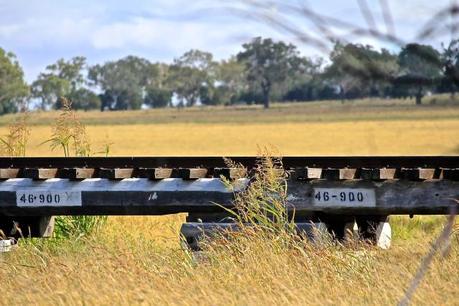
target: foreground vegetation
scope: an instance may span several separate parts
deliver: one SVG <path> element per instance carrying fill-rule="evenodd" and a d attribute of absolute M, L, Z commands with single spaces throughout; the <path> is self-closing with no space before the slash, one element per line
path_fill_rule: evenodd
<path fill-rule="evenodd" d="M 209 249 L 203 261 L 196 263 L 179 247 L 178 231 L 183 215 L 160 217 L 112 217 L 104 229 L 96 235 L 77 240 L 45 241 L 29 244 L 22 244 L 15 252 L 0 255 L 0 260 L 3 298 L 22 304 L 114 304 L 201 304 L 224 305 L 247 304 L 356 304 L 395 304 L 402 296 L 431 242 L 441 229 L 442 217 L 415 217 L 413 226 L 407 226 L 408 219 L 404 217 L 392 218 L 392 225 L 395 232 L 393 247 L 386 252 L 363 245 L 349 247 L 325 246 L 317 249 L 305 243 L 303 252 L 280 248 L 273 241 L 241 240 L 237 249 L 232 246 L 216 246 Z M 459 247 L 456 239 L 448 256 L 444 259 L 437 257 L 415 295 L 414 305 L 455 304 L 459 297 L 457 289 L 459 278 Z"/>
<path fill-rule="evenodd" d="M 0 254 L 0 278 L 2 282 L 2 298 L 20 304 L 119 304 L 198 304 L 226 305 L 245 304 L 394 304 L 402 298 L 422 259 L 443 227 L 445 217 L 393 217 L 391 221 L 393 232 L 393 247 L 385 252 L 364 243 L 335 244 L 325 237 L 322 243 L 313 245 L 309 241 L 293 239 L 287 232 L 278 229 L 275 236 L 266 231 L 248 231 L 229 240 L 208 242 L 198 259 L 180 247 L 179 229 L 185 214 L 158 217 L 109 217 L 104 225 L 82 236 L 75 232 L 59 233 L 60 237 L 46 240 L 22 240 L 18 248 L 10 253 Z M 458 110 L 453 106 L 446 109 L 432 106 L 417 110 L 395 101 L 397 111 L 392 111 L 382 105 L 369 107 L 365 101 L 358 101 L 352 106 L 336 104 L 327 108 L 314 104 L 297 104 L 287 107 L 275 107 L 268 111 L 252 108 L 216 110 L 212 113 L 201 110 L 114 113 L 86 126 L 88 136 L 94 144 L 108 137 L 113 144 L 111 151 L 115 154 L 205 154 L 214 155 L 256 154 L 256 144 L 274 143 L 283 154 L 454 154 L 459 146 L 457 137 L 459 133 Z M 459 240 L 456 232 L 451 241 L 451 247 L 445 258 L 437 256 L 413 298 L 414 304 L 454 304 L 459 298 L 457 287 L 459 280 Z M 58 151 L 51 151 L 47 145 L 39 145 L 54 132 L 43 118 L 55 118 L 33 114 L 27 155 L 63 155 Z M 147 123 L 155 117 L 166 117 L 176 113 L 178 122 Z M 307 117 L 329 116 L 327 122 L 308 121 Z M 95 119 L 92 113 L 80 113 L 83 122 Z M 136 118 L 146 121 L 135 125 L 127 123 Z M 207 120 L 214 115 L 221 121 L 217 124 Z M 349 119 L 347 115 L 358 116 L 361 120 Z M 254 123 L 248 122 L 247 118 L 254 118 Z M 251 202 L 258 197 L 254 192 Z M 191 117 L 194 123 L 185 123 Z M 0 131 L 6 134 L 6 125 Z M 111 124 L 116 120 L 124 124 Z"/>
<path fill-rule="evenodd" d="M 421 260 L 442 228 L 445 217 L 418 217 L 410 221 L 405 217 L 392 218 L 395 243 L 390 251 L 382 251 L 364 242 L 348 241 L 342 244 L 335 241 L 328 234 L 322 234 L 313 242 L 297 237 L 284 208 L 284 183 L 269 164 L 265 164 L 246 193 L 236 199 L 236 207 L 241 216 L 238 222 L 257 224 L 253 227 L 243 227 L 243 232 L 224 235 L 201 242 L 202 251 L 196 255 L 181 247 L 179 228 L 184 219 L 184 215 L 157 217 L 112 217 L 105 226 L 89 235 L 75 235 L 60 239 L 21 241 L 19 249 L 0 257 L 3 297 L 9 300 L 24 304 L 106 304 L 114 302 L 121 304 L 199 304 L 208 305 L 269 304 L 366 304 L 394 304 L 402 298 Z M 415 304 L 451 304 L 459 298 L 456 286 L 458 279 L 459 240 L 456 232 L 445 256 L 437 256 L 413 298 Z M 275 217 L 266 219 L 267 210 Z"/>

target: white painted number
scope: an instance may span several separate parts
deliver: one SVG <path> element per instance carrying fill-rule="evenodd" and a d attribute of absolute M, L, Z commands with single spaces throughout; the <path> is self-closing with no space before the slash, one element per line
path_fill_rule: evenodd
<path fill-rule="evenodd" d="M 81 191 L 40 191 L 20 190 L 16 192 L 16 202 L 17 206 L 22 207 L 45 207 L 50 206 L 54 207 L 65 206 L 81 206 Z"/>
<path fill-rule="evenodd" d="M 151 201 L 156 200 L 158 197 L 156 192 L 152 194 L 151 193 L 148 197 L 148 200 Z"/>
<path fill-rule="evenodd" d="M 376 205 L 375 194 L 374 189 L 352 188 L 315 188 L 313 196 L 314 196 L 313 201 L 314 205 L 319 206 L 330 206 L 361 207 L 367 207 Z"/>

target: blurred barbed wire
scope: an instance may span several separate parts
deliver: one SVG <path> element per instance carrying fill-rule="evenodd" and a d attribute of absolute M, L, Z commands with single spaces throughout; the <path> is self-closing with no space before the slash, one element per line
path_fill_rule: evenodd
<path fill-rule="evenodd" d="M 383 80 L 399 86 L 415 86 L 419 89 L 415 94 L 420 101 L 422 88 L 439 84 L 444 81 L 445 77 L 459 89 L 459 48 L 456 52 L 459 39 L 456 35 L 459 25 L 459 7 L 456 0 L 451 0 L 449 4 L 431 13 L 424 22 L 419 19 L 419 24 L 414 30 L 414 37 L 402 37 L 403 31 L 397 31 L 397 26 L 391 6 L 388 0 L 370 1 L 364 0 L 356 0 L 356 4 L 365 23 L 355 20 L 349 21 L 347 16 L 337 17 L 315 9 L 306 1 L 256 0 L 242 0 L 234 2 L 225 2 L 225 11 L 247 20 L 254 20 L 269 26 L 273 29 L 289 36 L 303 45 L 317 49 L 320 53 L 331 55 L 337 43 L 344 45 L 367 41 L 376 42 L 383 46 L 391 46 L 389 50 L 408 48 L 408 53 L 444 72 L 434 76 L 417 72 L 414 66 L 415 73 L 396 73 L 392 70 L 382 71 L 368 53 L 362 52 L 358 49 L 353 49 L 356 53 L 350 61 L 357 59 L 358 67 L 351 64 L 346 67 L 346 74 L 360 78 L 366 78 L 370 76 L 374 80 Z M 446 44 L 442 44 L 442 53 L 434 54 L 429 50 L 420 45 L 415 45 L 445 38 Z M 412 5 L 414 12 L 419 4 L 413 3 L 405 3 L 406 7 Z M 383 25 L 376 23 L 376 13 L 382 19 Z M 373 47 L 370 42 L 362 45 Z M 456 45 L 453 44 L 456 39 Z"/>
<path fill-rule="evenodd" d="M 449 35 L 454 37 L 459 27 L 458 19 L 459 13 L 459 7 L 456 1 L 451 1 L 449 5 L 440 8 L 429 17 L 427 21 L 421 22 L 414 37 L 410 39 L 397 34 L 396 25 L 390 5 L 387 0 L 379 0 L 379 7 L 385 27 L 383 30 L 379 29 L 375 20 L 374 12 L 366 0 L 356 0 L 356 3 L 365 22 L 365 25 L 328 15 L 315 9 L 306 1 L 299 2 L 271 0 L 265 1 L 257 0 L 236 1 L 237 5 L 227 5 L 226 9 L 233 14 L 243 17 L 249 17 L 263 22 L 278 30 L 292 34 L 292 37 L 318 48 L 320 51 L 330 50 L 330 44 L 339 41 L 344 43 L 353 41 L 357 38 L 370 37 L 382 42 L 392 43 L 397 46 L 403 46 L 410 42 L 417 41 L 422 42 L 433 37 L 437 38 Z M 313 25 L 305 30 L 305 25 Z M 416 7 L 415 2 L 412 7 Z"/>

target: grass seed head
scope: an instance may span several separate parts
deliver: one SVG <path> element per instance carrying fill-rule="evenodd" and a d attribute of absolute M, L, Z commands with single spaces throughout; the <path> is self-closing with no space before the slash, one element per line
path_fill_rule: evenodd
<path fill-rule="evenodd" d="M 3 155 L 12 156 L 25 156 L 26 152 L 26 149 L 30 134 L 30 128 L 28 125 L 28 120 L 29 116 L 28 113 L 22 113 L 13 123 L 9 125 L 8 130 L 8 134 L 1 138 L 0 139 L 0 153 L 3 153 Z"/>

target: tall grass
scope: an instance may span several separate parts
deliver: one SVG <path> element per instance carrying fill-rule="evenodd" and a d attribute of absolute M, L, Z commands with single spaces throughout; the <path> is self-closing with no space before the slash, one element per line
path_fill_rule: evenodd
<path fill-rule="evenodd" d="M 58 243 L 48 240 L 41 241 L 38 245 L 24 244 L 14 252 L 0 257 L 3 299 L 16 304 L 63 304 L 68 305 L 93 304 L 222 305 L 349 305 L 395 305 L 403 295 L 430 243 L 441 230 L 443 219 L 439 217 L 433 231 L 422 227 L 413 229 L 413 235 L 422 239 L 401 239 L 394 241 L 391 251 L 382 251 L 363 244 L 351 247 L 323 244 L 315 245 L 299 239 L 295 246 L 282 244 L 261 232 L 250 235 L 235 235 L 229 240 L 215 241 L 205 249 L 200 261 L 192 260 L 180 249 L 178 236 L 180 225 L 184 220 L 184 215 L 152 217 L 111 217 L 103 228 L 92 236 L 85 236 L 78 240 L 65 239 Z M 459 279 L 459 244 L 453 240 L 451 253 L 446 260 L 435 259 L 433 265 L 413 298 L 412 305 L 454 305 L 459 297 L 457 286 Z"/>
<path fill-rule="evenodd" d="M 207 261 L 214 265 L 228 265 L 229 270 L 231 266 L 243 263 L 260 264 L 261 259 L 267 257 L 275 264 L 273 257 L 282 256 L 291 260 L 302 260 L 311 264 L 308 274 L 318 278 L 326 271 L 332 271 L 336 275 L 330 276 L 335 281 L 341 278 L 343 282 L 349 277 L 361 276 L 363 283 L 372 279 L 371 274 L 377 259 L 375 248 L 363 241 L 353 239 L 341 243 L 333 239 L 331 234 L 313 228 L 314 235 L 320 239 L 309 240 L 301 233 L 296 232 L 293 220 L 294 216 L 290 216 L 287 209 L 287 174 L 283 171 L 281 159 L 271 157 L 268 151 L 265 151 L 254 174 L 253 179 L 246 190 L 236 195 L 235 210 L 226 209 L 235 217 L 241 230 L 237 232 L 223 232 L 211 237 L 205 237 L 201 244 L 203 252 L 197 259 Z M 413 298 L 416 289 L 421 283 L 433 261 L 434 254 L 441 247 L 446 248 L 451 254 L 451 235 L 455 233 L 454 224 L 455 213 L 452 213 L 447 224 L 442 232 L 432 245 L 427 255 L 422 259 L 422 263 L 400 303 L 407 306 Z M 424 222 L 426 231 L 437 228 L 438 222 Z M 414 227 L 409 228 L 404 232 L 397 229 L 398 235 L 414 231 Z M 417 227 L 421 228 L 421 222 L 416 222 Z M 317 264 L 320 260 L 324 265 Z"/>
<path fill-rule="evenodd" d="M 49 143 L 51 150 L 61 148 L 65 157 L 76 156 L 90 156 L 91 152 L 91 144 L 84 124 L 82 124 L 76 113 L 71 106 L 71 101 L 64 97 L 62 99 L 62 109 L 54 125 L 51 138 L 43 143 Z M 107 216 L 61 216 L 56 218 L 55 223 L 55 237 L 75 238 L 90 235 L 100 229 L 107 220 Z M 104 150 L 107 156 L 109 152 L 109 145 Z"/>
<path fill-rule="evenodd" d="M 8 128 L 8 134 L 3 137 L 0 137 L 0 154 L 10 156 L 26 156 L 26 149 L 30 134 L 30 128 L 28 125 L 28 120 L 29 116 L 28 113 L 21 113 L 15 120 Z"/>
<path fill-rule="evenodd" d="M 106 216 L 61 216 L 56 218 L 55 223 L 54 236 L 60 238 L 67 238 L 78 239 L 84 236 L 92 235 L 100 230 L 105 225 L 107 218 Z"/>
<path fill-rule="evenodd" d="M 237 232 L 221 232 L 211 237 L 204 237 L 200 244 L 204 256 L 213 260 L 222 261 L 222 256 L 232 256 L 224 254 L 231 254 L 235 256 L 234 260 L 238 260 L 248 252 L 257 252 L 269 250 L 275 254 L 290 253 L 313 258 L 319 249 L 323 252 L 327 249 L 340 245 L 335 242 L 330 234 L 312 226 L 313 236 L 317 237 L 312 241 L 307 239 L 307 233 L 297 231 L 294 221 L 294 211 L 289 211 L 287 201 L 287 181 L 288 173 L 283 169 L 281 157 L 273 157 L 269 150 L 263 149 L 260 154 L 258 164 L 251 174 L 251 180 L 247 188 L 243 191 L 235 194 L 234 209 L 224 209 L 234 217 L 239 229 Z M 226 181 L 226 185 L 231 188 L 236 188 L 238 181 Z M 228 161 L 228 166 L 235 167 L 240 166 Z M 365 250 L 364 243 L 361 248 Z"/>
<path fill-rule="evenodd" d="M 283 170 L 281 158 L 271 156 L 265 148 L 259 158 L 258 166 L 252 171 L 250 184 L 247 189 L 240 193 L 235 193 L 234 210 L 227 211 L 236 218 L 240 224 L 249 224 L 258 227 L 275 234 L 288 230 L 289 231 L 293 230 L 294 226 L 293 218 L 289 217 L 287 209 L 287 191 L 286 172 Z M 230 188 L 234 182 L 225 181 Z M 227 161 L 231 167 L 238 167 L 235 164 Z"/>
<path fill-rule="evenodd" d="M 65 157 L 74 156 L 89 156 L 91 153 L 91 147 L 89 138 L 86 132 L 86 128 L 80 121 L 76 113 L 71 106 L 71 101 L 66 98 L 62 98 L 62 108 L 60 113 L 55 122 L 51 138 L 43 143 L 50 143 L 51 149 L 61 148 Z"/>

